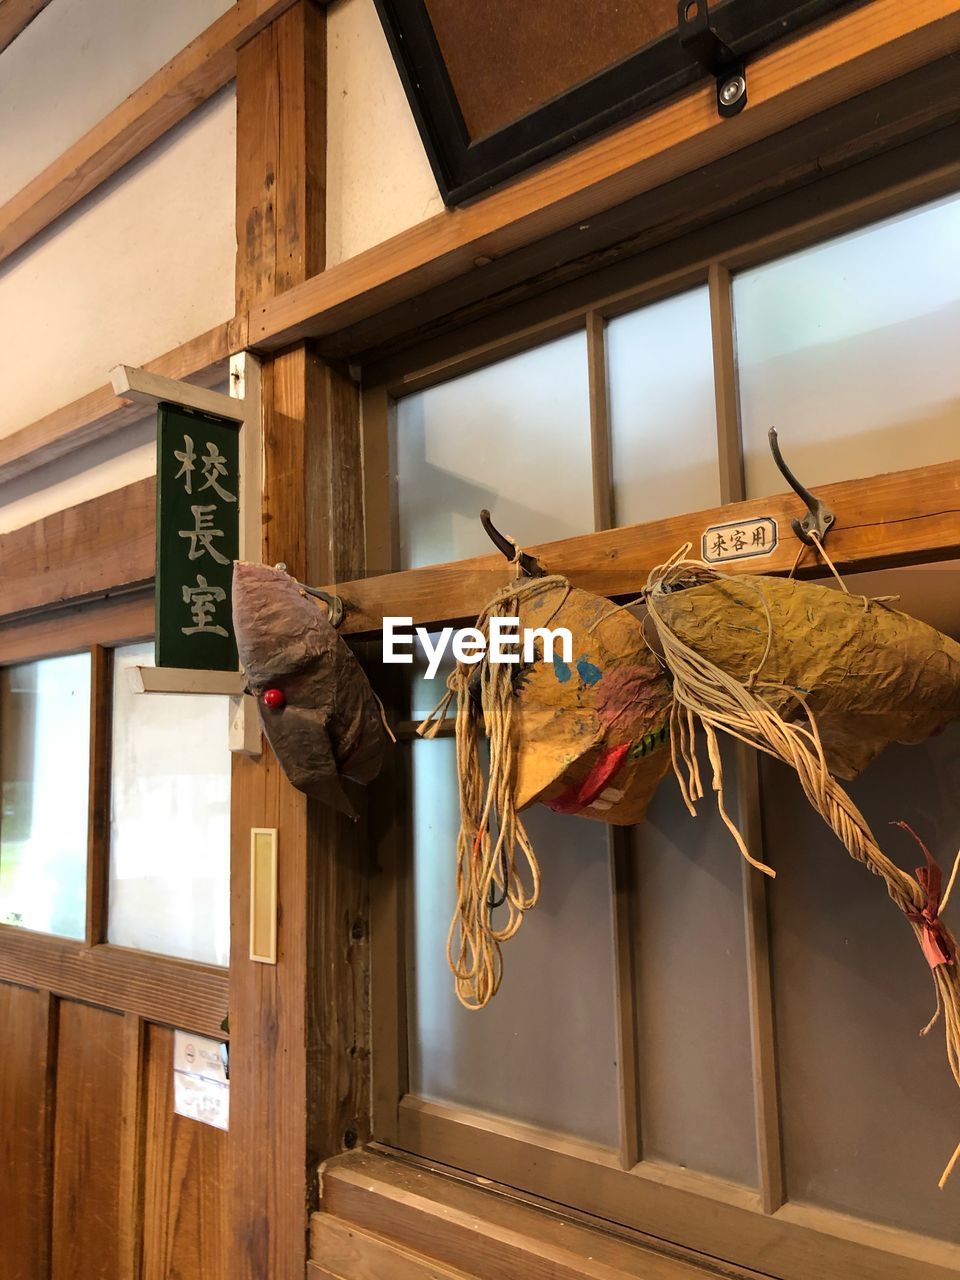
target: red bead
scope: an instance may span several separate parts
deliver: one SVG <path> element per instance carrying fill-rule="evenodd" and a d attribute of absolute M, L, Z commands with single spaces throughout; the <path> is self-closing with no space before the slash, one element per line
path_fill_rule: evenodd
<path fill-rule="evenodd" d="M 263 692 L 262 698 L 263 702 L 268 708 L 275 710 L 282 708 L 286 702 L 286 697 L 282 690 L 277 688 L 269 688 Z"/>

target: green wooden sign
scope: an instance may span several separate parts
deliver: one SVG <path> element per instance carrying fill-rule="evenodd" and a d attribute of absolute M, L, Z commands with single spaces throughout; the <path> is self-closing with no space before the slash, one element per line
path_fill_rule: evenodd
<path fill-rule="evenodd" d="M 238 659 L 232 621 L 232 564 L 239 556 L 240 459 L 239 422 L 202 411 L 162 402 L 158 409 L 156 605 L 155 660 L 157 666 L 235 671 Z"/>

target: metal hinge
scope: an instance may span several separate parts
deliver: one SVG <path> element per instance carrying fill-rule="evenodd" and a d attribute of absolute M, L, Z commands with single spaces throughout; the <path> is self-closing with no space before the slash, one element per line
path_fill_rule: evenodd
<path fill-rule="evenodd" d="M 709 73 L 716 77 L 717 106 L 720 117 L 736 116 L 747 104 L 747 84 L 744 63 L 718 35 L 711 24 L 708 0 L 678 0 L 678 27 L 681 46 Z"/>

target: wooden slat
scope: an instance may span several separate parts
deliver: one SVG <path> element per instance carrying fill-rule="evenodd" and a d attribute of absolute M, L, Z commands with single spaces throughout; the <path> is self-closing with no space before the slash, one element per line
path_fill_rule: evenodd
<path fill-rule="evenodd" d="M 145 1122 L 145 1092 L 144 1085 L 146 1034 L 146 1024 L 137 1014 L 124 1015 L 121 1111 L 121 1127 L 119 1173 L 119 1228 L 117 1242 L 121 1274 L 140 1280 L 142 1256 Z"/>
<path fill-rule="evenodd" d="M 877 0 L 762 55 L 750 67 L 750 106 L 733 121 L 718 118 L 713 85 L 705 85 L 659 111 L 594 142 L 468 206 L 439 215 L 251 309 L 246 329 L 250 346 L 276 349 L 302 338 L 328 335 L 450 280 L 479 270 L 477 260 L 496 259 L 598 214 L 920 66 L 960 47 L 960 5 L 954 0 Z"/>
<path fill-rule="evenodd" d="M 90 948 L 78 942 L 6 926 L 0 928 L 0 981 L 44 988 L 58 995 L 137 1014 L 150 1021 L 186 1027 L 207 1035 L 222 1036 L 220 1026 L 227 1011 L 228 972 L 215 967 L 106 945 Z"/>
<path fill-rule="evenodd" d="M 121 1116 L 118 1100 L 122 1097 L 124 1020 L 120 1015 L 84 1004 L 61 1002 L 57 1065 L 53 1221 L 52 1280 L 75 1280 L 80 1276 L 106 1280 L 126 1280 L 120 1269 L 118 1244 L 119 1218 L 119 1171 L 121 1147 Z"/>
<path fill-rule="evenodd" d="M 108 384 L 0 439 L 0 485 L 58 459 L 79 448 L 114 435 L 125 427 L 148 416 L 149 411 L 141 405 L 116 395 Z M 228 324 L 222 324 L 143 365 L 146 370 L 209 388 L 227 380 L 229 351 Z"/>
<path fill-rule="evenodd" d="M 468 1184 L 370 1155 L 343 1157 L 324 1172 L 323 1203 L 326 1213 L 314 1214 L 312 1256 L 322 1262 L 328 1213 L 364 1230 L 382 1234 L 401 1247 L 477 1276 L 511 1280 L 699 1280 L 717 1273 L 677 1256 L 603 1234 L 578 1223 L 484 1191 Z M 749 1274 L 732 1265 L 722 1271 L 730 1280 Z"/>
<path fill-rule="evenodd" d="M 235 76 L 238 49 L 292 4 L 293 0 L 240 0 L 0 208 L 0 262 L 14 252 L 166 133 Z"/>
<path fill-rule="evenodd" d="M 226 1253 L 227 1183 L 227 1132 L 177 1115 L 173 1112 L 173 1030 L 152 1026 L 147 1029 L 145 1064 L 145 1118 L 142 1280 L 170 1280 L 174 1277 L 192 1280 L 225 1280 L 230 1273 Z"/>
<path fill-rule="evenodd" d="M 155 477 L 151 477 L 57 513 L 0 537 L 0 562 L 4 569 L 0 585 L 0 618 L 33 610 L 110 595 L 147 584 L 153 580 L 155 561 Z"/>
<path fill-rule="evenodd" d="M 827 543 L 832 559 L 842 572 L 920 561 L 929 562 L 956 557 L 960 551 L 960 460 L 922 468 L 822 486 L 818 492 L 839 517 Z M 644 586 L 650 569 L 665 561 L 685 543 L 693 543 L 693 555 L 699 558 L 701 535 L 711 525 L 769 516 L 779 521 L 780 543 L 771 555 L 737 562 L 737 572 L 784 574 L 792 568 L 798 548 L 789 521 L 804 510 L 794 494 L 781 494 L 644 524 L 527 547 L 549 571 L 567 575 L 576 587 L 611 597 L 636 595 Z M 341 630 L 348 634 L 376 634 L 385 615 L 411 617 L 415 625 L 434 625 L 476 617 L 494 592 L 509 581 L 509 571 L 503 556 L 492 555 L 328 586 L 340 593 L 348 610 Z M 810 574 L 815 566 L 809 554 L 797 572 Z"/>
<path fill-rule="evenodd" d="M 594 512 L 594 527 L 598 530 L 612 528 L 615 522 L 612 457 L 606 351 L 606 321 L 602 315 L 594 311 L 587 314 L 586 323 Z"/>
<path fill-rule="evenodd" d="M 452 1268 L 420 1254 L 415 1254 L 376 1235 L 326 1214 L 315 1214 L 311 1224 L 311 1251 L 315 1260 L 308 1265 L 308 1280 L 316 1280 L 320 1276 L 334 1276 L 342 1280 L 469 1280 L 477 1274 Z"/>
<path fill-rule="evenodd" d="M 4 1028 L 0 1058 L 0 1201 L 3 1207 L 3 1226 L 0 1230 L 0 1273 L 8 1280 L 31 1280 L 49 1275 L 50 1262 L 52 1147 L 54 1124 L 53 1086 L 56 1061 L 56 1002 L 48 993 L 0 983 L 0 1027 Z"/>
<path fill-rule="evenodd" d="M 77 651 L 98 643 L 108 646 L 150 638 L 153 634 L 155 610 L 154 594 L 152 590 L 104 601 L 94 601 L 84 605 L 68 607 L 0 626 L 0 665 Z"/>
<path fill-rule="evenodd" d="M 12 42 L 50 2 L 50 0 L 4 0 L 0 7 L 0 54 L 4 51 Z"/>

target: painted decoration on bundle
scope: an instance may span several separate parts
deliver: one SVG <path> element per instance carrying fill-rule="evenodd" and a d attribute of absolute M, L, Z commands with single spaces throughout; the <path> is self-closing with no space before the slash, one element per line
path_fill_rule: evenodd
<path fill-rule="evenodd" d="M 257 699 L 265 734 L 287 776 L 296 788 L 351 816 L 357 816 L 343 780 L 366 784 L 379 774 L 387 736 L 382 709 L 357 658 L 335 630 L 325 606 L 282 569 L 238 562 L 233 571 L 233 612 L 237 645 L 249 692 Z"/>

